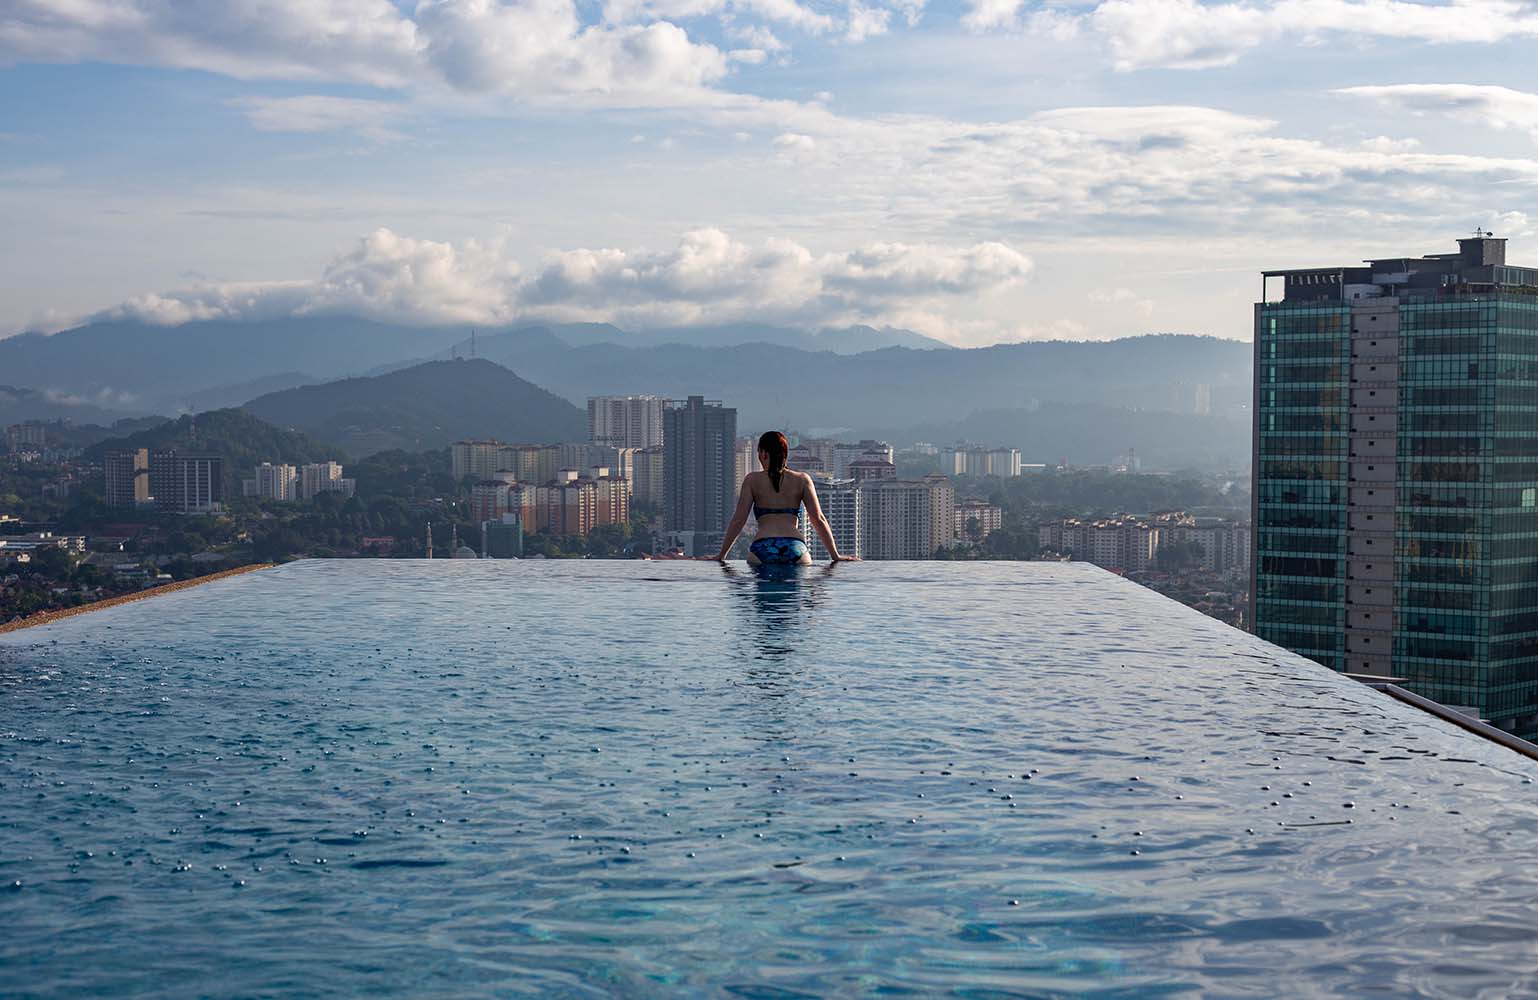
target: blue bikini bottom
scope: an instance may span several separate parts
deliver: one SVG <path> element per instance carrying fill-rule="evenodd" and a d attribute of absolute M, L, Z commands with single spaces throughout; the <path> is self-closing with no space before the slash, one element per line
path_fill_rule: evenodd
<path fill-rule="evenodd" d="M 765 537 L 755 539 L 750 546 L 750 552 L 764 565 L 800 563 L 807 555 L 808 550 L 803 540 L 799 538 L 781 537 Z"/>

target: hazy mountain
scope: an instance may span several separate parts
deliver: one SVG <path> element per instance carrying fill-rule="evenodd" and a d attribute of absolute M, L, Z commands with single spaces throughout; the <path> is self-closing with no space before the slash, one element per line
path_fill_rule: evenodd
<path fill-rule="evenodd" d="M 458 439 L 495 438 L 510 442 L 585 441 L 587 432 L 585 411 L 488 360 L 431 361 L 380 376 L 351 378 L 272 393 L 247 402 L 245 410 L 276 425 L 295 428 L 359 457 L 394 448 L 414 451 L 441 448 Z"/>
<path fill-rule="evenodd" d="M 225 458 L 226 490 L 234 490 L 240 478 L 249 477 L 252 468 L 261 462 L 300 464 L 330 460 L 343 460 L 343 455 L 334 447 L 319 442 L 302 433 L 273 426 L 240 409 L 222 409 L 178 418 L 126 436 L 104 440 L 87 449 L 87 457 L 99 459 L 110 449 L 173 448 L 217 454 Z"/>
<path fill-rule="evenodd" d="M 528 342 L 532 334 L 545 334 L 573 347 L 612 344 L 631 347 L 651 347 L 671 344 L 704 347 L 724 347 L 748 344 L 769 344 L 809 351 L 829 351 L 843 355 L 891 347 L 906 347 L 918 349 L 952 349 L 949 344 L 904 329 L 855 326 L 840 329 L 806 330 L 753 323 L 662 328 L 627 332 L 609 324 L 560 324 L 518 328 L 504 333 Z"/>
<path fill-rule="evenodd" d="M 256 397 L 300 386 L 314 384 L 324 380 L 297 372 L 283 372 L 228 385 L 224 385 L 191 393 L 185 397 L 185 405 L 180 408 L 192 412 L 197 412 L 238 406 Z"/>
<path fill-rule="evenodd" d="M 0 385 L 0 428 L 8 424 L 36 420 L 68 420 L 83 423 L 109 423 L 122 416 L 121 412 L 101 407 L 63 393 L 4 385 Z"/>
<path fill-rule="evenodd" d="M 524 377 L 576 402 L 591 394 L 650 392 L 675 397 L 701 393 L 739 407 L 739 427 L 841 428 L 853 431 L 954 423 L 982 409 L 1026 409 L 1052 402 L 1177 412 L 1195 410 L 1200 392 L 1210 399 L 1213 413 L 1249 402 L 1251 345 L 1208 337 L 1162 335 L 1105 342 L 1033 342 L 970 350 L 918 350 L 892 348 L 846 356 L 759 344 L 720 348 L 673 346 L 630 348 L 605 345 L 563 349 L 511 339 L 491 338 L 478 344 L 481 354 L 517 370 Z"/>
<path fill-rule="evenodd" d="M 979 410 L 959 421 L 892 427 L 879 435 L 897 441 L 923 440 L 942 445 L 960 440 L 1020 447 L 1023 462 L 1053 464 L 1064 458 L 1074 464 L 1112 464 L 1132 448 L 1146 467 L 1168 469 L 1186 467 L 1241 469 L 1250 463 L 1251 429 L 1246 420 L 1114 407 L 1097 404 L 1047 403 L 1031 409 Z"/>
<path fill-rule="evenodd" d="M 213 386 L 227 386 L 281 373 L 301 371 L 326 379 L 361 372 L 402 358 L 427 357 L 470 335 L 468 326 L 423 328 L 384 324 L 354 317 L 330 316 L 243 322 L 205 321 L 167 327 L 132 321 L 99 322 L 49 336 L 26 334 L 0 340 L 0 371 L 10 383 L 77 394 L 92 399 L 108 393 L 123 411 L 175 410 L 192 395 Z"/>

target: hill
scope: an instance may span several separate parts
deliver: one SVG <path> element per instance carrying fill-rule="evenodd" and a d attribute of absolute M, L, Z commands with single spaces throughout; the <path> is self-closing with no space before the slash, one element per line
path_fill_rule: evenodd
<path fill-rule="evenodd" d="M 98 322 L 52 335 L 26 334 L 0 340 L 0 370 L 10 382 L 94 399 L 103 393 L 136 399 L 122 410 L 173 412 L 182 407 L 190 394 L 215 386 L 226 386 L 280 373 L 301 371 L 318 378 L 335 378 L 405 358 L 427 357 L 470 335 L 470 327 L 421 328 L 379 323 L 353 316 L 285 318 L 267 321 L 200 321 L 167 327 L 132 321 Z"/>
<path fill-rule="evenodd" d="M 251 469 L 264 461 L 297 465 L 330 460 L 345 461 L 344 455 L 335 448 L 321 443 L 302 433 L 273 426 L 240 409 L 222 409 L 194 415 L 187 415 L 129 435 L 100 441 L 86 450 L 86 458 L 100 460 L 108 450 L 173 448 L 217 454 L 224 458 L 227 496 L 240 478 L 249 475 Z"/>
<path fill-rule="evenodd" d="M 248 402 L 243 409 L 265 421 L 297 429 L 361 457 L 389 449 L 416 451 L 443 448 L 457 439 L 496 438 L 510 442 L 550 442 L 586 440 L 586 413 L 571 403 L 527 381 L 500 365 L 482 359 L 429 362 L 377 376 L 352 378 L 268 394 Z"/>

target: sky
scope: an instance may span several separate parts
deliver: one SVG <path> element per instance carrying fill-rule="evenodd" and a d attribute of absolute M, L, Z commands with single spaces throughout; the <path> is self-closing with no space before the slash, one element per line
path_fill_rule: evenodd
<path fill-rule="evenodd" d="M 0 336 L 122 316 L 160 324 L 340 312 L 414 324 L 606 321 L 630 329 L 752 321 L 816 328 L 863 323 L 912 329 L 963 346 L 1033 339 L 1104 339 L 1162 331 L 1248 339 L 1261 269 L 1348 264 L 1372 256 L 1446 252 L 1478 227 L 1509 238 L 1512 261 L 1538 267 L 1538 6 L 1516 0 L 540 0 L 0 0 Z"/>

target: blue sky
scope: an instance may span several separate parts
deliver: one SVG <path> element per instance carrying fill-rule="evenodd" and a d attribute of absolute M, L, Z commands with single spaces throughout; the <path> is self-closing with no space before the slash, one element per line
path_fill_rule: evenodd
<path fill-rule="evenodd" d="M 417 323 L 607 320 L 631 327 L 753 320 L 817 326 L 862 322 L 906 326 L 962 344 L 1049 337 L 1101 338 L 1169 330 L 1245 338 L 1261 268 L 1348 262 L 1370 255 L 1444 251 L 1478 225 L 1511 238 L 1513 259 L 1538 262 L 1538 3 L 1383 0 L 1085 0 L 1078 2 L 867 0 L 529 0 L 226 0 L 13 0 L 0 6 L 0 200 L 12 239 L 0 243 L 0 333 L 59 328 L 101 314 L 161 321 L 339 311 Z"/>

